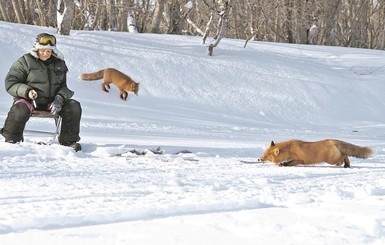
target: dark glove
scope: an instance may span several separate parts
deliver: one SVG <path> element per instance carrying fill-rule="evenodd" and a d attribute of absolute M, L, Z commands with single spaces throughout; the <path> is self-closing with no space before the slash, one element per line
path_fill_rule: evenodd
<path fill-rule="evenodd" d="M 61 110 L 64 104 L 64 100 L 62 96 L 58 95 L 57 96 L 56 94 L 55 99 L 51 104 L 49 108 L 50 109 L 50 113 L 53 115 L 57 115 Z"/>

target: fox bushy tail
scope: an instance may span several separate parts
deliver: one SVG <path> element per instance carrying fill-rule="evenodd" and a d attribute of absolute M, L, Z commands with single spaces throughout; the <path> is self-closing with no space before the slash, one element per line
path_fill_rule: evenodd
<path fill-rule="evenodd" d="M 340 149 L 341 153 L 358 158 L 366 158 L 370 157 L 373 153 L 372 149 L 369 147 L 363 147 L 341 141 L 341 142 L 336 145 L 339 151 Z"/>
<path fill-rule="evenodd" d="M 104 76 L 104 69 L 93 73 L 84 73 L 80 74 L 80 78 L 83 80 L 95 80 L 102 79 Z"/>

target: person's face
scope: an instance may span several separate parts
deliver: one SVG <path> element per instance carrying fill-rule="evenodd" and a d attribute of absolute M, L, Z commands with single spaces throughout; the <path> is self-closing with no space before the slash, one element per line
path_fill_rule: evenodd
<path fill-rule="evenodd" d="M 43 61 L 45 61 L 50 58 L 52 54 L 52 50 L 50 49 L 39 49 L 37 53 L 38 53 L 39 60 L 40 58 Z"/>

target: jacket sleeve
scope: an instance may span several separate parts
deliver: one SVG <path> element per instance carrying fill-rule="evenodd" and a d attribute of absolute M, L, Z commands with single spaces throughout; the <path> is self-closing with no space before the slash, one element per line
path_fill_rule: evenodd
<path fill-rule="evenodd" d="M 27 78 L 28 72 L 26 63 L 24 58 L 22 57 L 21 57 L 12 65 L 5 79 L 5 88 L 8 93 L 12 96 L 14 97 L 27 98 L 28 100 L 28 92 L 33 88 L 28 85 L 27 84 Z"/>

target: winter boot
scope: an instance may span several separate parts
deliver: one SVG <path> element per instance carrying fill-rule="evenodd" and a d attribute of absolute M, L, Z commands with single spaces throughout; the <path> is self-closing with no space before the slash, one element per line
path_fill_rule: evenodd
<path fill-rule="evenodd" d="M 65 142 L 61 144 L 64 146 L 65 146 L 73 148 L 75 151 L 76 152 L 81 151 L 82 149 L 81 145 L 79 143 L 75 142 Z"/>

